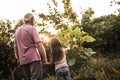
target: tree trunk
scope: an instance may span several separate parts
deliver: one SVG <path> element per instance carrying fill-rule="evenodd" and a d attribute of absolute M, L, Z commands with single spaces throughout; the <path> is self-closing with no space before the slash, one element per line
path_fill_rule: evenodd
<path fill-rule="evenodd" d="M 11 75 L 11 79 L 14 80 L 15 80 L 14 71 L 15 73 L 16 68 L 16 66 L 12 71 L 12 68 L 10 68 Z"/>

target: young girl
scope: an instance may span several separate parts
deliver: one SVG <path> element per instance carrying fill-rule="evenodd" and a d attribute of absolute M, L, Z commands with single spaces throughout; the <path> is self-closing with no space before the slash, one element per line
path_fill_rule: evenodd
<path fill-rule="evenodd" d="M 47 63 L 50 64 L 55 64 L 55 69 L 57 80 L 71 80 L 70 72 L 69 69 L 66 59 L 65 49 L 63 48 L 60 42 L 57 38 L 53 37 L 52 39 L 51 37 L 50 43 L 51 51 L 50 62 Z"/>

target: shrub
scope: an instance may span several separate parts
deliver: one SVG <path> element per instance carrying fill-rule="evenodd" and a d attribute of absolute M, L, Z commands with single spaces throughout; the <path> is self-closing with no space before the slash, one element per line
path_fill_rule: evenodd
<path fill-rule="evenodd" d="M 96 58 L 98 59 L 92 58 L 91 59 L 84 61 L 80 61 L 82 62 L 78 64 L 80 65 L 76 64 L 74 66 L 70 67 L 71 72 L 72 76 L 72 80 L 119 80 L 120 78 L 120 64 L 119 66 L 120 62 L 120 59 L 118 58 L 110 59 L 106 57 L 107 58 L 102 57 L 104 58 Z"/>

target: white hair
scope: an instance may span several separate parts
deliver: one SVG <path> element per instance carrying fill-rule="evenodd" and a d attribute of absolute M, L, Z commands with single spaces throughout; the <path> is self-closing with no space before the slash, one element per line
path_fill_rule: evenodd
<path fill-rule="evenodd" d="M 31 21 L 32 17 L 33 19 L 34 17 L 32 13 L 27 13 L 24 17 L 24 22 L 28 22 Z"/>

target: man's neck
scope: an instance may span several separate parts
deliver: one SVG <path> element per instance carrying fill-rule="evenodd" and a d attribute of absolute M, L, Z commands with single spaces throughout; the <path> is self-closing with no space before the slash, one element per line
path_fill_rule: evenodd
<path fill-rule="evenodd" d="M 34 26 L 32 23 L 27 22 L 27 23 L 24 24 Z"/>

